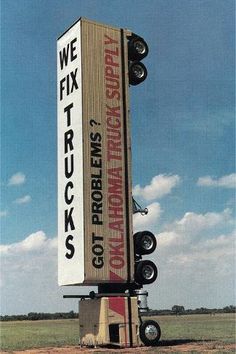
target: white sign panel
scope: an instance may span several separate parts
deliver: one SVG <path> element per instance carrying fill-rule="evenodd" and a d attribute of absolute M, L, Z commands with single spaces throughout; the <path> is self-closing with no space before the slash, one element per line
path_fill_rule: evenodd
<path fill-rule="evenodd" d="M 62 37 L 58 39 L 57 48 L 57 70 L 58 134 L 58 281 L 59 285 L 69 285 L 83 283 L 84 277 L 84 215 L 83 204 L 84 200 L 83 191 L 83 162 L 82 119 L 82 95 L 81 72 L 81 25 L 78 21 L 74 26 L 67 31 Z"/>

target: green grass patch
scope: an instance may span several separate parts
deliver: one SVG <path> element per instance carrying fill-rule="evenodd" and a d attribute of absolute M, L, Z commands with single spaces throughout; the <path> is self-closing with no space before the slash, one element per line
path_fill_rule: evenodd
<path fill-rule="evenodd" d="M 33 348 L 48 347 L 57 347 L 69 345 L 79 345 L 79 319 L 72 319 L 70 320 L 64 319 L 62 320 L 29 321 L 1 322 L 0 333 L 1 350 L 21 350 Z"/>
<path fill-rule="evenodd" d="M 211 341 L 220 341 L 224 343 L 235 343 L 235 314 L 222 314 L 212 315 L 208 314 L 200 315 L 195 315 L 167 316 L 158 316 L 154 318 L 159 324 L 161 328 L 162 334 L 161 339 L 164 340 L 187 339 L 192 340 Z"/>
<path fill-rule="evenodd" d="M 61 320 L 31 321 L 0 322 L 0 337 L 1 349 L 6 351 L 30 349 L 31 348 L 56 347 L 79 345 L 79 319 L 63 319 Z M 208 315 L 194 315 L 172 316 L 158 316 L 149 318 L 157 321 L 160 325 L 162 333 L 161 340 L 167 342 L 167 345 L 171 345 L 171 341 L 216 341 L 224 343 L 235 343 L 235 318 L 234 314 L 218 314 L 214 316 Z"/>

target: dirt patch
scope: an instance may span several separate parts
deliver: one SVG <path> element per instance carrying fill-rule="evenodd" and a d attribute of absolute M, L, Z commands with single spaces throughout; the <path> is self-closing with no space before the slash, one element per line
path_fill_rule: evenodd
<path fill-rule="evenodd" d="M 153 348 L 148 347 L 128 348 L 119 349 L 115 348 L 82 348 L 78 346 L 72 346 L 57 348 L 51 348 L 33 349 L 21 351 L 1 352 L 1 354 L 11 353 L 12 354 L 81 354 L 96 354 L 105 353 L 114 354 L 123 353 L 132 354 L 144 353 L 148 354 L 155 353 L 177 353 L 175 352 L 184 353 L 192 352 L 201 353 L 235 353 L 236 348 L 236 344 L 226 344 L 218 342 L 212 341 L 208 342 L 202 341 L 195 342 L 184 340 L 179 341 L 172 341 L 170 342 L 166 341 L 160 342 L 160 346 Z"/>

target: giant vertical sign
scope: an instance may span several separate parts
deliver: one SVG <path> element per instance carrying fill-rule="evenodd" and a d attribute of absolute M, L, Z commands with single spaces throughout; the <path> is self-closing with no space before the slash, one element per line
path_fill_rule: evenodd
<path fill-rule="evenodd" d="M 92 284 L 114 282 L 132 282 L 134 270 L 132 223 L 131 168 L 129 120 L 127 42 L 127 31 L 100 24 L 85 19 L 81 19 L 58 39 L 57 59 L 58 83 L 58 197 L 58 268 L 60 285 L 79 284 Z"/>
<path fill-rule="evenodd" d="M 83 282 L 84 278 L 84 214 L 83 167 L 82 102 L 81 67 L 81 34 L 80 23 L 76 23 L 58 42 L 58 52 L 57 65 L 58 85 L 57 96 L 58 104 L 58 262 L 59 284 L 73 284 Z"/>

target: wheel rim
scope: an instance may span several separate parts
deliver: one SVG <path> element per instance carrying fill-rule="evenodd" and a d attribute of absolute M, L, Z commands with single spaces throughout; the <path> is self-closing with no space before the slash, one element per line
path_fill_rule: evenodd
<path fill-rule="evenodd" d="M 143 53 L 144 55 L 146 51 L 146 47 L 142 41 L 136 41 L 134 45 L 135 49 L 137 52 L 138 53 L 143 55 Z"/>
<path fill-rule="evenodd" d="M 158 335 L 158 331 L 156 327 L 153 325 L 148 325 L 145 329 L 145 335 L 148 340 L 154 340 L 156 339 Z"/>
<path fill-rule="evenodd" d="M 142 276 L 143 274 L 144 279 L 148 280 L 152 279 L 154 275 L 154 271 L 153 267 L 149 266 L 151 265 L 147 265 L 143 268 L 142 272 Z"/>
<path fill-rule="evenodd" d="M 151 237 L 147 235 L 146 234 L 143 238 L 142 243 L 143 243 L 143 247 L 145 250 L 149 250 L 151 249 L 153 245 L 153 241 Z"/>
<path fill-rule="evenodd" d="M 136 64 L 136 65 L 133 66 L 132 70 L 136 78 L 140 79 L 144 77 L 145 76 L 145 72 L 141 65 Z"/>

